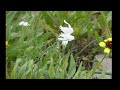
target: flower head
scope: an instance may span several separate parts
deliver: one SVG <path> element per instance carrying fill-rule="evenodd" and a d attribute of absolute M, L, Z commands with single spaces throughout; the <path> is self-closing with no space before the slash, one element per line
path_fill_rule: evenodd
<path fill-rule="evenodd" d="M 61 31 L 66 34 L 70 34 L 73 33 L 73 29 L 69 23 L 67 23 L 64 19 L 64 23 L 68 25 L 68 27 L 64 27 L 60 26 Z"/>
<path fill-rule="evenodd" d="M 65 34 L 61 33 L 60 36 L 61 37 L 57 39 L 59 40 L 66 41 L 70 41 L 74 40 L 74 36 L 73 36 L 69 34 Z"/>
<path fill-rule="evenodd" d="M 102 47 L 106 47 L 106 44 L 104 42 L 100 42 L 99 45 Z"/>
<path fill-rule="evenodd" d="M 31 24 L 28 24 L 28 22 L 21 21 L 19 24 L 21 26 L 29 26 Z"/>
<path fill-rule="evenodd" d="M 104 51 L 104 52 L 109 54 L 110 53 L 110 49 L 109 48 L 105 48 Z"/>
<path fill-rule="evenodd" d="M 104 48 L 105 48 L 104 51 L 104 52 L 109 54 L 112 48 L 112 38 L 107 38 L 109 39 L 105 39 L 104 42 L 100 42 L 99 45 Z"/>
<path fill-rule="evenodd" d="M 67 23 L 64 19 L 64 23 L 68 25 L 68 27 L 64 27 L 60 26 L 60 28 L 63 33 L 60 34 L 58 40 L 62 41 L 62 45 L 65 46 L 68 44 L 68 41 L 71 41 L 75 39 L 74 36 L 70 35 L 73 33 L 73 29 L 69 23 Z"/>

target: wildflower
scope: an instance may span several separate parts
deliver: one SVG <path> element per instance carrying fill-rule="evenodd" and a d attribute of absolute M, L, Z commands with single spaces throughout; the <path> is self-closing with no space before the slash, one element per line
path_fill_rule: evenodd
<path fill-rule="evenodd" d="M 28 24 L 28 22 L 21 21 L 19 24 L 21 26 L 30 26 L 30 24 Z"/>
<path fill-rule="evenodd" d="M 104 52 L 109 54 L 110 53 L 110 49 L 109 48 L 105 48 L 104 51 Z"/>
<path fill-rule="evenodd" d="M 64 33 L 60 34 L 60 38 L 57 39 L 59 40 L 66 41 L 70 41 L 74 40 L 74 36 L 73 36 L 69 34 L 62 34 Z"/>
<path fill-rule="evenodd" d="M 104 48 L 105 48 L 104 51 L 104 52 L 109 54 L 111 49 L 112 49 L 112 38 L 107 38 L 109 39 L 105 39 L 104 42 L 100 42 L 99 45 Z"/>
<path fill-rule="evenodd" d="M 58 40 L 62 41 L 62 45 L 65 46 L 69 43 L 67 42 L 70 41 L 74 40 L 74 36 L 70 35 L 73 33 L 73 29 L 69 23 L 67 23 L 64 19 L 64 23 L 68 25 L 68 27 L 64 27 L 60 26 L 60 28 L 63 33 L 60 34 Z"/>
<path fill-rule="evenodd" d="M 64 23 L 68 25 L 68 27 L 64 27 L 60 26 L 61 31 L 66 34 L 70 34 L 73 33 L 73 29 L 69 23 L 67 23 L 64 19 Z"/>

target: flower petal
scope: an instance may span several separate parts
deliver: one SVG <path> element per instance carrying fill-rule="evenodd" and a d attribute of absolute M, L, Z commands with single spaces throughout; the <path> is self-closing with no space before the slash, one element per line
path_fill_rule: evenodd
<path fill-rule="evenodd" d="M 72 28 L 70 24 L 68 22 L 67 23 L 65 19 L 64 22 L 64 23 L 69 25 L 67 26 L 70 28 Z"/>
<path fill-rule="evenodd" d="M 108 40 L 109 39 L 105 39 L 104 42 L 107 42 Z"/>
<path fill-rule="evenodd" d="M 65 33 L 65 34 L 69 34 L 68 33 L 70 34 L 73 33 L 73 29 L 69 23 L 67 23 L 64 19 L 64 23 L 68 25 L 68 27 L 64 27 L 60 26 L 61 31 Z"/>
<path fill-rule="evenodd" d="M 112 41 L 112 38 L 108 38 L 109 41 Z"/>
<path fill-rule="evenodd" d="M 62 41 L 62 45 L 65 46 L 68 44 L 68 41 Z"/>
<path fill-rule="evenodd" d="M 73 33 L 73 29 L 68 27 L 64 27 L 60 26 L 61 31 L 66 34 L 70 34 Z"/>
<path fill-rule="evenodd" d="M 22 20 L 19 24 L 20 26 L 23 25 L 24 22 Z"/>
<path fill-rule="evenodd" d="M 74 36 L 73 36 L 69 34 L 65 34 L 61 33 L 60 35 L 63 39 L 64 40 L 68 40 L 69 41 L 74 40 Z"/>
<path fill-rule="evenodd" d="M 64 37 L 63 38 L 67 35 L 63 33 L 62 33 L 61 32 L 60 37 Z"/>
<path fill-rule="evenodd" d="M 104 42 L 112 41 L 112 38 L 107 38 L 109 39 L 105 39 Z"/>
<path fill-rule="evenodd" d="M 64 22 L 66 24 L 70 24 L 66 22 L 67 21 L 65 19 Z"/>
<path fill-rule="evenodd" d="M 63 38 L 58 38 L 58 40 L 62 41 L 66 39 Z"/>
<path fill-rule="evenodd" d="M 104 51 L 104 52 L 109 54 L 110 53 L 110 49 L 109 48 L 105 48 Z"/>
<path fill-rule="evenodd" d="M 28 22 L 21 21 L 19 24 L 20 26 L 24 25 L 22 26 L 29 26 L 31 24 L 28 24 Z"/>
<path fill-rule="evenodd" d="M 71 41 L 75 39 L 74 36 L 70 35 L 69 35 L 68 39 L 66 40 Z"/>
<path fill-rule="evenodd" d="M 105 42 L 101 42 L 99 43 L 100 47 L 106 47 L 106 46 Z"/>

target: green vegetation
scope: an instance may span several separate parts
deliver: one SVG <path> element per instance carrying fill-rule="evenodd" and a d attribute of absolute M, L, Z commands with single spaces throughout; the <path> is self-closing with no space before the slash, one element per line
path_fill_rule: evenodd
<path fill-rule="evenodd" d="M 112 30 L 112 11 L 6 11 L 6 41 L 8 41 L 8 45 L 6 47 L 6 78 L 9 79 L 91 79 L 91 74 L 94 67 L 91 66 L 91 63 L 95 62 L 94 60 L 94 56 L 98 53 L 103 53 L 103 49 L 99 47 L 99 42 L 107 38 L 112 37 L 111 28 Z M 63 26 L 67 26 L 64 24 L 64 20 L 65 20 L 70 24 L 73 29 L 74 30 L 72 34 L 75 38 L 74 40 L 68 42 L 67 46 L 66 47 L 62 46 L 61 41 L 58 41 L 58 38 L 61 32 L 60 28 L 58 27 Z M 29 22 L 29 26 L 21 26 L 18 24 L 22 21 Z M 104 69 L 101 75 L 103 76 L 105 72 L 104 73 Z"/>

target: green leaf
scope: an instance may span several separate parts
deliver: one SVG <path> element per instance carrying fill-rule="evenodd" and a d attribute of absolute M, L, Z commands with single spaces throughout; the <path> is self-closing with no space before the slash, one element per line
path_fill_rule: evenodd
<path fill-rule="evenodd" d="M 18 77 L 18 73 L 19 65 L 18 67 L 19 63 L 23 60 L 20 58 L 18 58 L 15 63 L 15 65 L 12 71 L 11 76 L 12 78 L 17 79 Z"/>
<path fill-rule="evenodd" d="M 95 35 L 96 38 L 99 43 L 100 41 L 101 43 L 102 39 L 99 35 L 97 31 L 94 31 Z"/>
<path fill-rule="evenodd" d="M 69 55 L 71 53 L 68 53 L 63 61 L 62 67 L 65 72 L 66 70 L 68 65 L 68 61 Z"/>
<path fill-rule="evenodd" d="M 27 48 L 24 50 L 28 53 L 35 47 L 33 46 L 31 46 Z"/>
<path fill-rule="evenodd" d="M 79 66 L 77 71 L 74 76 L 73 79 L 75 79 L 79 77 L 79 73 L 83 72 L 81 71 L 82 67 L 82 61 Z"/>
<path fill-rule="evenodd" d="M 87 28 L 85 26 L 80 33 L 80 35 L 82 35 L 86 33 L 87 32 Z"/>
<path fill-rule="evenodd" d="M 29 61 L 28 66 L 28 70 L 31 70 L 33 66 L 33 59 Z"/>
<path fill-rule="evenodd" d="M 8 63 L 6 63 L 6 78 L 9 79 L 8 69 L 7 65 L 8 67 Z"/>
<path fill-rule="evenodd" d="M 16 33 L 17 32 L 13 32 L 10 34 L 10 38 L 8 39 L 13 39 L 21 36 L 21 33 L 20 32 Z"/>
<path fill-rule="evenodd" d="M 49 71 L 48 71 L 50 78 L 54 78 L 55 76 L 55 72 L 53 64 L 53 60 L 51 56 L 51 62 L 49 67 Z"/>
<path fill-rule="evenodd" d="M 107 23 L 112 20 L 112 12 L 109 12 L 107 16 Z"/>
<path fill-rule="evenodd" d="M 76 65 L 75 61 L 73 57 L 73 55 L 71 55 L 70 64 L 68 71 L 68 74 L 69 78 L 73 78 L 71 77 L 75 74 L 76 70 Z"/>
<path fill-rule="evenodd" d="M 79 76 L 79 79 L 86 79 L 87 77 L 87 71 L 85 70 L 81 72 Z"/>
<path fill-rule="evenodd" d="M 27 70 L 26 70 L 28 62 L 27 61 L 20 67 L 19 71 L 18 76 L 19 74 L 19 78 L 23 78 L 26 79 L 26 74 Z"/>

